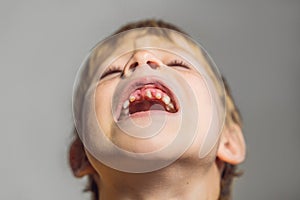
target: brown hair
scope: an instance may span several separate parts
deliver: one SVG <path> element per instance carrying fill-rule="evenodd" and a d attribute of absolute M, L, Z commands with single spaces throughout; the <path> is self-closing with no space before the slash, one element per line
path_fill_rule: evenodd
<path fill-rule="evenodd" d="M 231 189 L 233 178 L 241 175 L 242 174 L 237 172 L 237 166 L 221 161 L 219 162 L 223 162 L 224 166 L 221 173 L 220 191 L 219 200 L 227 200 L 231 199 Z M 242 127 L 242 123 L 241 116 L 231 94 L 230 90 L 226 81 L 224 77 L 222 77 L 225 88 L 225 92 L 226 110 L 227 110 L 225 122 L 226 125 L 230 126 L 230 124 L 234 123 Z M 151 27 L 167 28 L 186 34 L 186 33 L 177 27 L 169 23 L 159 20 L 143 20 L 145 21 L 140 21 L 133 23 L 128 24 L 122 27 L 113 34 L 117 34 L 134 28 Z M 98 186 L 93 176 L 94 175 L 88 175 L 88 185 L 85 191 L 92 191 L 92 198 L 95 200 L 99 200 Z M 84 148 L 78 136 L 76 129 L 74 129 L 74 133 L 76 137 L 77 148 L 84 152 Z M 72 158 L 70 156 L 70 162 L 72 162 Z M 85 156 L 83 159 L 87 159 Z"/>

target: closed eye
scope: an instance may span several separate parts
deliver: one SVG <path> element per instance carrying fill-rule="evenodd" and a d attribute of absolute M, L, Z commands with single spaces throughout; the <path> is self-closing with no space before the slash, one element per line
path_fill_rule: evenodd
<path fill-rule="evenodd" d="M 102 79 L 109 76 L 120 73 L 124 72 L 123 71 L 120 67 L 115 66 L 111 66 L 109 69 L 104 72 L 100 78 L 101 79 Z"/>
<path fill-rule="evenodd" d="M 182 67 L 186 69 L 190 69 L 190 68 L 184 61 L 180 60 L 174 60 L 172 61 L 167 64 L 166 65 L 170 67 Z"/>

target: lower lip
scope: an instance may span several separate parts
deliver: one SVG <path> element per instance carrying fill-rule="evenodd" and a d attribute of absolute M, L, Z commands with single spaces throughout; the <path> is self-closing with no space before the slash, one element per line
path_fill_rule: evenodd
<path fill-rule="evenodd" d="M 151 114 L 159 114 L 164 115 L 169 114 L 168 112 L 161 110 L 150 110 L 152 111 L 148 110 L 150 111 L 144 111 L 138 112 L 131 114 L 129 114 L 129 117 L 132 118 L 139 118 L 149 116 L 151 116 Z"/>
<path fill-rule="evenodd" d="M 164 127 L 166 122 L 170 120 L 173 121 L 178 117 L 180 113 L 171 113 L 161 110 L 150 110 L 148 111 L 144 111 L 131 114 L 119 120 L 118 123 L 123 124 L 120 126 L 129 128 L 131 130 L 129 127 L 133 128 L 134 127 L 138 128 L 143 128 L 156 127 L 155 130 L 160 127 Z"/>
<path fill-rule="evenodd" d="M 160 116 L 160 117 L 164 115 L 167 116 L 173 116 L 177 114 L 178 113 L 172 113 L 162 110 L 150 110 L 146 111 L 143 111 L 134 113 L 122 118 L 123 119 L 119 119 L 118 121 L 122 121 L 128 119 L 133 119 L 142 118 L 140 119 L 144 118 L 146 119 L 150 117 Z"/>

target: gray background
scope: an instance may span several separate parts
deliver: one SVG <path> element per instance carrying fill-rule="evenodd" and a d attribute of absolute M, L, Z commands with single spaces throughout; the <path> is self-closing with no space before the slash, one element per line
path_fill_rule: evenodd
<path fill-rule="evenodd" d="M 51 1 L 1 1 L 0 10 L 0 87 L 1 95 L 0 114 L 1 128 L 0 151 L 1 162 L 0 169 L 0 199 L 36 200 L 41 199 L 88 199 L 88 195 L 81 193 L 86 181 L 73 178 L 67 164 L 67 152 L 71 137 L 72 124 L 71 105 L 72 85 L 78 68 L 89 49 L 99 41 L 125 23 L 146 18 L 159 18 L 173 23 L 183 28 L 195 38 L 203 43 L 229 81 L 236 99 L 244 118 L 244 130 L 248 148 L 247 160 L 241 167 L 245 172 L 244 176 L 235 182 L 234 199 L 252 200 L 257 199 L 299 199 L 300 167 L 299 99 L 300 51 L 300 1 L 292 0 L 279 1 L 265 0 L 246 1 L 242 0 L 218 1 L 160 1 L 156 0 L 148 1 L 133 0 L 123 1 L 86 1 L 55 0 Z"/>

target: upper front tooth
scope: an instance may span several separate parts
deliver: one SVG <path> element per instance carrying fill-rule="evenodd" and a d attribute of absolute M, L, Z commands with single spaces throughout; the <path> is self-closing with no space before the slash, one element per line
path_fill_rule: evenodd
<path fill-rule="evenodd" d="M 148 98 L 152 98 L 152 95 L 150 90 L 148 90 L 146 91 L 146 95 Z"/>
<path fill-rule="evenodd" d="M 166 95 L 165 95 L 162 100 L 165 104 L 169 104 L 170 102 L 170 97 Z"/>
<path fill-rule="evenodd" d="M 136 98 L 134 97 L 136 96 L 130 95 L 129 100 L 131 102 L 135 101 Z"/>
<path fill-rule="evenodd" d="M 124 109 L 128 108 L 129 104 L 129 102 L 130 101 L 126 100 L 123 105 L 123 109 Z"/>
<path fill-rule="evenodd" d="M 160 92 L 157 92 L 155 96 L 157 99 L 161 99 L 162 95 Z"/>

